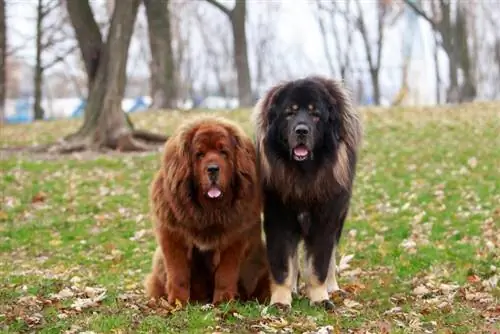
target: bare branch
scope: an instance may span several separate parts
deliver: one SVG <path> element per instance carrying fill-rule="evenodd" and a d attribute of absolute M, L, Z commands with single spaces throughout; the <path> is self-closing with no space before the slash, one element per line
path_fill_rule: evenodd
<path fill-rule="evenodd" d="M 63 61 L 67 56 L 71 54 L 76 50 L 78 49 L 78 46 L 76 44 L 69 49 L 65 51 L 62 55 L 58 56 L 50 62 L 42 67 L 43 72 L 44 71 L 50 68 L 58 63 Z"/>
<path fill-rule="evenodd" d="M 220 3 L 216 0 L 206 0 L 206 1 L 214 6 L 220 10 L 225 14 L 230 17 L 232 14 L 232 10 L 229 9 Z"/>
<path fill-rule="evenodd" d="M 403 0 L 405 4 L 409 6 L 412 9 L 421 17 L 426 20 L 430 24 L 433 29 L 436 29 L 436 22 L 431 18 L 420 8 L 410 0 Z"/>

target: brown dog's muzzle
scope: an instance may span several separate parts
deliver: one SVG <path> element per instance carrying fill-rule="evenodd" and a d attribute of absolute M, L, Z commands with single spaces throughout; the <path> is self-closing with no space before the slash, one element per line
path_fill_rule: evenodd
<path fill-rule="evenodd" d="M 217 164 L 210 164 L 207 166 L 207 170 L 209 178 L 212 183 L 214 183 L 218 181 L 220 168 Z"/>

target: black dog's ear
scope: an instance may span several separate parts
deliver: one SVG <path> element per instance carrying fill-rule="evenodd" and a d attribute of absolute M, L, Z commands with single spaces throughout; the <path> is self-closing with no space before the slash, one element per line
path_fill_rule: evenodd
<path fill-rule="evenodd" d="M 332 131 L 334 139 L 338 142 L 342 140 L 343 136 L 342 131 L 343 130 L 341 122 L 338 111 L 335 104 L 329 104 L 328 113 L 329 111 L 329 121 Z"/>

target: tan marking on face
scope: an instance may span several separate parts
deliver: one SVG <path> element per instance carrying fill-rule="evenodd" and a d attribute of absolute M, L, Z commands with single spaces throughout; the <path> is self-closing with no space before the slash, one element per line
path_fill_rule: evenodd
<path fill-rule="evenodd" d="M 309 104 L 308 106 L 308 110 L 312 111 L 315 110 L 315 106 L 313 104 Z"/>
<path fill-rule="evenodd" d="M 299 106 L 297 104 L 293 104 L 292 107 L 293 110 L 295 111 L 299 109 Z"/>

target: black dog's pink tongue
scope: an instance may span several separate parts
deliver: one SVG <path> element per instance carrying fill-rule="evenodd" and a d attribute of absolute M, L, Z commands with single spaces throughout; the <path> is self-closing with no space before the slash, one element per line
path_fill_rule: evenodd
<path fill-rule="evenodd" d="M 299 157 L 304 157 L 308 155 L 308 153 L 309 153 L 307 148 L 303 146 L 299 146 L 295 148 L 294 149 L 294 154 Z"/>
<path fill-rule="evenodd" d="M 212 186 L 207 193 L 208 197 L 212 198 L 216 198 L 220 197 L 221 193 L 220 189 L 216 188 L 218 187 Z"/>

